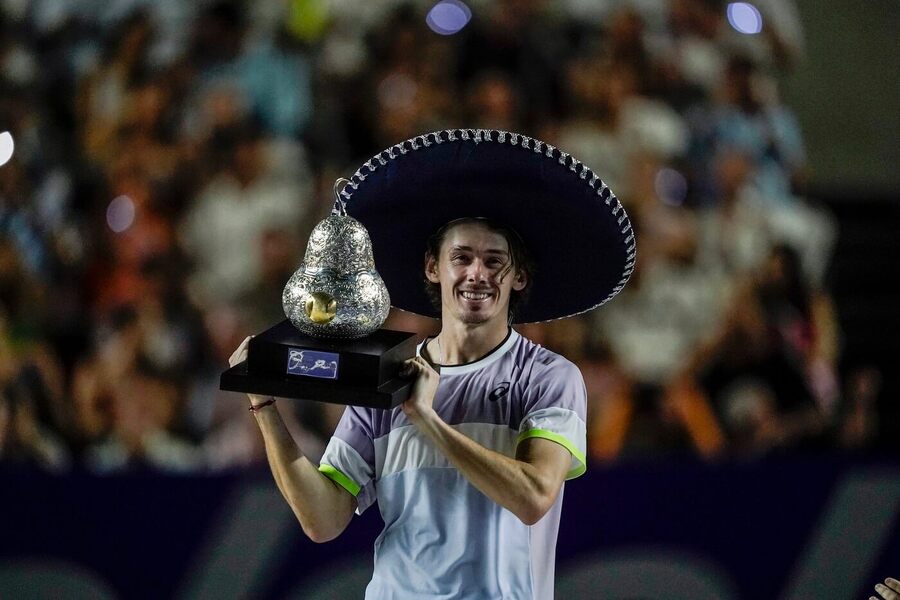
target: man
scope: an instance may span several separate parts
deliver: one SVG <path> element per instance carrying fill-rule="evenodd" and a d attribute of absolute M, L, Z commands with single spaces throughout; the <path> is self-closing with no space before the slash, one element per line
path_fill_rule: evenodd
<path fill-rule="evenodd" d="M 630 274 L 628 240 L 624 233 L 609 244 L 587 237 L 602 219 L 614 220 L 622 205 L 610 210 L 609 193 L 593 195 L 596 177 L 570 177 L 577 169 L 549 150 L 535 157 L 530 147 L 491 148 L 493 160 L 508 154 L 512 162 L 539 162 L 540 182 L 555 197 L 575 188 L 592 203 L 587 219 L 559 238 L 543 233 L 547 228 L 519 195 L 500 198 L 494 188 L 490 193 L 492 218 L 474 218 L 481 210 L 476 189 L 457 189 L 445 202 L 436 198 L 446 191 L 445 172 L 451 169 L 461 182 L 474 181 L 465 170 L 481 161 L 479 149 L 444 132 L 435 157 L 398 159 L 380 185 L 377 175 L 358 178 L 347 210 L 367 226 L 394 306 L 441 317 L 441 333 L 419 345 L 416 356 L 405 363 L 402 374 L 415 379 L 409 399 L 393 410 L 347 407 L 318 468 L 299 453 L 270 399 L 251 396 L 252 408 L 264 437 L 269 462 L 278 485 L 308 536 L 316 542 L 330 541 L 345 529 L 354 511 L 360 513 L 377 501 L 386 526 L 376 542 L 375 568 L 366 598 L 487 598 L 552 599 L 555 549 L 564 481 L 584 472 L 586 394 L 580 372 L 571 362 L 527 340 L 510 327 L 522 307 L 522 294 L 534 292 L 524 313 L 533 320 L 563 317 L 601 304 L 621 289 L 621 273 Z M 579 269 L 577 258 L 595 261 L 604 256 L 614 277 L 598 285 L 584 263 L 583 290 L 561 280 Z M 415 196 L 434 200 L 405 219 L 396 214 L 405 197 L 394 185 L 414 178 Z M 428 290 L 403 285 L 415 266 L 404 243 L 425 246 L 424 276 Z M 536 263 L 549 284 L 531 289 L 533 270 L 520 231 L 536 245 L 547 244 Z M 576 258 L 560 239 L 581 234 L 587 250 Z M 432 231 L 436 218 L 443 225 L 422 244 L 423 223 Z M 232 366 L 245 359 L 247 339 L 231 358 Z M 372 217 L 365 207 L 378 206 L 393 218 Z M 431 163 L 441 165 L 431 183 L 423 179 Z M 423 305 L 430 295 L 435 311 Z M 548 174 L 560 176 L 558 187 Z M 488 142 L 499 132 L 487 132 Z"/>

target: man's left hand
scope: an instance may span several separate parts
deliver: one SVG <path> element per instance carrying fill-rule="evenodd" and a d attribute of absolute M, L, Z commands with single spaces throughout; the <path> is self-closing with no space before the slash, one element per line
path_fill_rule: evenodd
<path fill-rule="evenodd" d="M 433 412 L 433 400 L 438 386 L 440 375 L 433 369 L 429 363 L 420 356 L 416 356 L 404 362 L 400 373 L 402 377 L 415 378 L 410 396 L 402 405 L 403 412 L 409 419 L 415 423 Z"/>

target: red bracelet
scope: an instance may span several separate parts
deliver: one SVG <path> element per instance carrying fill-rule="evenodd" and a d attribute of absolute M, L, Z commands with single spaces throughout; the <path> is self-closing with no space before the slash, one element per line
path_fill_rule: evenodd
<path fill-rule="evenodd" d="M 273 397 L 268 400 L 257 405 L 251 405 L 248 410 L 254 414 L 263 408 L 270 405 L 275 403 L 276 399 Z"/>

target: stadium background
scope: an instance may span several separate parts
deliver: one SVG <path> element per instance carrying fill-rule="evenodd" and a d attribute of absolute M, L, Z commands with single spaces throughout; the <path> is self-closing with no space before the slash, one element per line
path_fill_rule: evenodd
<path fill-rule="evenodd" d="M 309 229 L 330 210 L 332 182 L 384 147 L 426 131 L 460 126 L 521 131 L 567 150 L 601 174 L 622 200 L 638 231 L 639 268 L 625 292 L 608 306 L 582 317 L 522 329 L 525 334 L 579 363 L 589 388 L 589 472 L 568 486 L 559 550 L 559 597 L 858 598 L 900 566 L 897 378 L 900 226 L 897 88 L 899 6 L 887 0 L 852 5 L 835 1 L 605 0 L 426 2 L 313 0 L 252 2 L 4 0 L 0 10 L 0 597 L 358 597 L 369 570 L 378 517 L 369 513 L 335 543 L 318 547 L 303 539 L 267 475 L 260 436 L 240 396 L 217 391 L 217 378 L 240 339 L 281 320 L 280 290 L 301 259 Z M 316 459 L 340 413 L 333 406 L 280 403 L 304 452 Z M 433 322 L 393 314 L 389 326 L 429 333 Z"/>

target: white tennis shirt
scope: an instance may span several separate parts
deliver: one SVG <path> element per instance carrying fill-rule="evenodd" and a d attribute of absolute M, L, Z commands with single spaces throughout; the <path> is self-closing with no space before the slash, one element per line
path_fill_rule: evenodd
<path fill-rule="evenodd" d="M 543 600 L 553 598 L 555 551 L 563 493 L 540 521 L 531 527 L 473 487 L 406 417 L 400 407 L 390 410 L 347 407 L 322 457 L 320 471 L 357 497 L 359 515 L 376 501 L 386 526 L 376 541 L 374 573 L 365 595 L 368 600 L 478 599 Z M 444 422 L 489 449 L 514 458 L 518 442 L 533 436 L 562 444 L 572 455 L 568 480 L 585 471 L 586 427 L 586 392 L 582 376 L 575 364 L 510 330 L 505 341 L 475 363 L 440 367 L 440 380 L 433 406 Z"/>

